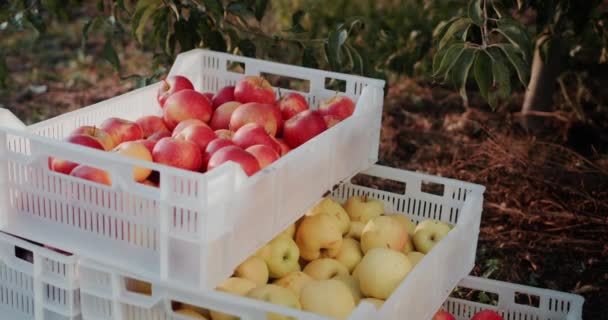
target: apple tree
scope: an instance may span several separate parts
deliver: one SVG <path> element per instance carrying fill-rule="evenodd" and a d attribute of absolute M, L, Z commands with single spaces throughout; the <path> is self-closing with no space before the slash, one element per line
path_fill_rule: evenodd
<path fill-rule="evenodd" d="M 596 9 L 601 5 L 601 0 L 576 1 L 564 0 L 526 0 L 510 1 L 488 0 L 470 0 L 465 14 L 440 23 L 434 31 L 437 49 L 433 62 L 433 77 L 437 80 L 444 82 L 450 81 L 457 87 L 466 105 L 467 103 L 467 81 L 470 77 L 474 78 L 481 95 L 494 109 L 500 100 L 509 98 L 513 87 L 518 81 L 526 90 L 522 111 L 529 129 L 533 129 L 539 125 L 533 116 L 536 111 L 548 111 L 553 107 L 552 99 L 557 79 L 564 67 L 568 55 L 565 49 L 570 48 L 568 52 L 571 58 L 586 45 L 594 49 L 600 47 L 596 54 L 600 63 L 605 62 L 608 55 L 606 50 L 608 38 L 603 27 L 608 17 L 607 13 L 599 14 Z M 534 27 L 527 27 L 512 16 L 517 14 L 521 15 L 531 8 L 536 14 Z M 599 37 L 600 46 L 584 37 L 590 31 Z"/>

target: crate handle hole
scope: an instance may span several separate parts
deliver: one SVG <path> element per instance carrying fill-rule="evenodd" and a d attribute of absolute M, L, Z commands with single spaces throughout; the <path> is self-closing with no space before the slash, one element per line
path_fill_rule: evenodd
<path fill-rule="evenodd" d="M 407 189 L 406 183 L 394 180 L 382 178 L 377 177 L 364 174 L 357 174 L 351 179 L 350 183 L 355 185 L 388 192 L 401 194 L 405 194 Z"/>
<path fill-rule="evenodd" d="M 443 184 L 432 182 L 422 181 L 421 186 L 421 191 L 425 193 L 431 194 L 439 196 L 443 196 L 444 194 L 445 189 L 445 185 Z"/>
<path fill-rule="evenodd" d="M 310 81 L 304 79 L 293 77 L 263 72 L 259 75 L 268 81 L 273 87 L 278 88 L 277 93 L 281 96 L 287 93 L 283 92 L 279 89 L 285 89 L 287 90 L 308 93 L 310 92 Z"/>
<path fill-rule="evenodd" d="M 463 287 L 456 287 L 452 292 L 450 296 L 451 297 L 464 300 L 493 306 L 497 306 L 499 299 L 499 295 L 495 293 L 486 291 L 482 291 L 474 289 Z"/>
<path fill-rule="evenodd" d="M 227 60 L 226 63 L 226 70 L 230 72 L 242 74 L 245 74 L 246 68 L 246 66 L 244 62 L 235 61 L 231 60 Z"/>
<path fill-rule="evenodd" d="M 171 302 L 171 311 L 182 316 L 197 319 L 201 316 L 206 318 L 211 319 L 208 309 L 198 306 L 181 302 L 173 300 Z"/>
<path fill-rule="evenodd" d="M 33 264 L 34 262 L 34 255 L 32 251 L 21 247 L 15 246 L 14 249 L 14 253 L 15 257 L 22 260 Z"/>
<path fill-rule="evenodd" d="M 332 91 L 343 93 L 347 92 L 346 91 L 346 87 L 347 83 L 345 80 L 333 78 L 325 78 L 324 85 L 325 89 Z"/>
<path fill-rule="evenodd" d="M 125 277 L 125 288 L 127 292 L 148 296 L 152 296 L 152 284 L 149 282 L 144 281 L 137 279 Z"/>
<path fill-rule="evenodd" d="M 515 292 L 514 297 L 514 301 L 516 304 L 529 306 L 537 308 L 539 308 L 540 304 L 540 296 L 536 295 L 519 292 Z"/>

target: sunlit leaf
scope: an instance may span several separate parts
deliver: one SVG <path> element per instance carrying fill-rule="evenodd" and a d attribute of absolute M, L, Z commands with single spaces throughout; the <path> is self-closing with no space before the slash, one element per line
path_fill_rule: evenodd
<path fill-rule="evenodd" d="M 341 50 L 342 46 L 346 40 L 347 36 L 347 31 L 343 29 L 339 29 L 337 30 L 333 30 L 329 33 L 328 38 L 326 49 L 326 53 L 329 63 L 333 70 L 338 70 L 341 63 L 342 63 Z"/>
<path fill-rule="evenodd" d="M 456 33 L 465 29 L 471 25 L 472 21 L 470 18 L 460 18 L 452 23 L 443 36 L 440 41 L 438 47 L 440 49 L 450 42 L 453 38 Z"/>
<path fill-rule="evenodd" d="M 518 48 L 523 52 L 525 61 L 529 61 L 532 53 L 532 47 L 533 45 L 532 40 L 524 27 L 520 23 L 516 21 L 511 19 L 504 18 L 497 21 L 497 31 L 503 35 L 508 41 Z"/>
<path fill-rule="evenodd" d="M 446 76 L 457 62 L 460 56 L 464 50 L 464 42 L 458 42 L 450 45 L 443 58 L 442 59 L 439 69 L 433 75 L 434 78 L 446 78 Z"/>
<path fill-rule="evenodd" d="M 466 91 L 466 85 L 469 73 L 474 61 L 476 53 L 476 50 L 469 48 L 465 48 L 451 72 L 451 78 L 454 85 L 459 91 L 459 93 L 466 105 L 468 105 L 468 99 Z"/>
<path fill-rule="evenodd" d="M 140 0 L 137 4 L 134 16 L 132 22 L 132 28 L 138 42 L 141 43 L 143 42 L 143 36 L 147 22 L 151 18 L 154 13 L 162 4 L 162 0 Z"/>

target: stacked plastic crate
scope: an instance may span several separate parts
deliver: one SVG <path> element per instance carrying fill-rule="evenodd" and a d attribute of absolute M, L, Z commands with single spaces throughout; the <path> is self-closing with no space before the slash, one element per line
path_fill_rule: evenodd
<path fill-rule="evenodd" d="M 338 201 L 354 195 L 368 195 L 381 200 L 393 212 L 406 215 L 416 222 L 426 219 L 437 219 L 454 225 L 453 229 L 410 273 L 378 311 L 370 303 L 361 303 L 351 315 L 350 319 L 430 319 L 457 285 L 473 268 L 482 208 L 484 187 L 478 185 L 376 165 L 381 122 L 384 81 L 275 63 L 203 50 L 195 50 L 179 55 L 169 74 L 187 76 L 198 91 L 216 91 L 224 86 L 232 85 L 245 75 L 273 75 L 299 79 L 309 89 L 280 88 L 282 92 L 299 91 L 313 109 L 323 100 L 336 94 L 336 90 L 325 88 L 329 80 L 344 82 L 344 94 L 357 103 L 354 114 L 286 155 L 250 178 L 237 165 L 229 163 L 207 173 L 196 173 L 121 157 L 100 151 L 60 142 L 69 132 L 82 125 L 97 125 L 110 116 L 130 120 L 159 112 L 156 101 L 157 84 L 26 127 L 4 112 L 0 116 L 0 173 L 0 230 L 77 254 L 69 261 L 79 261 L 78 281 L 70 277 L 69 290 L 80 287 L 83 319 L 131 320 L 156 319 L 190 319 L 174 312 L 173 304 L 179 302 L 231 313 L 243 319 L 265 319 L 269 311 L 301 319 L 324 319 L 320 316 L 210 290 L 231 275 L 237 265 L 299 218 L 329 190 Z M 103 169 L 112 175 L 112 186 L 106 186 L 49 171 L 46 161 L 51 155 Z M 399 182 L 406 185 L 404 192 L 380 190 L 354 184 L 351 179 L 356 173 Z M 131 181 L 131 167 L 144 166 L 158 172 L 162 182 L 158 189 Z M 148 294 L 138 294 L 127 288 L 128 281 L 139 281 L 150 285 Z M 439 194 L 425 192 L 422 186 L 428 183 L 439 185 L 443 191 Z M 33 306 L 33 317 L 22 319 L 55 319 Z M 38 291 L 34 290 L 33 304 L 48 305 Z M 232 72 L 228 66 L 238 62 L 244 69 L 244 73 Z M 4 261 L 14 261 L 14 254 L 5 252 Z M 564 314 L 576 313 L 575 303 Z M 458 305 L 449 299 L 447 307 Z"/>

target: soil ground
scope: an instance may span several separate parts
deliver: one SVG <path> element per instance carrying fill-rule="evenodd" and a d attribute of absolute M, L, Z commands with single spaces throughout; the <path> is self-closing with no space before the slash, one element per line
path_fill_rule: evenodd
<path fill-rule="evenodd" d="M 474 275 L 580 294 L 585 297 L 584 319 L 607 319 L 608 281 L 608 115 L 606 103 L 605 81 L 590 81 L 587 88 L 592 99 L 582 105 L 587 121 L 581 121 L 566 107 L 545 116 L 547 125 L 545 130 L 532 135 L 523 130 L 517 112 L 523 98 L 515 93 L 510 102 L 492 112 L 478 97 L 471 97 L 471 107 L 465 108 L 454 90 L 407 78 L 395 78 L 390 81 L 384 107 L 380 162 L 386 165 L 479 183 L 486 186 L 484 210 Z M 111 68 L 88 54 L 78 56 L 75 51 L 80 45 L 79 38 L 57 32 L 38 42 L 17 43 L 8 56 L 11 79 L 8 89 L 0 90 L 0 104 L 12 110 L 25 122 L 32 123 L 109 98 L 132 89 L 133 82 L 121 81 Z M 149 74 L 148 55 L 130 46 L 122 60 L 129 73 Z M 561 96 L 555 96 L 559 106 L 569 103 Z M 89 54 L 100 49 L 100 44 L 89 49 Z M 577 88 L 566 86 L 575 97 Z"/>

